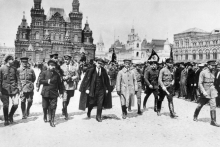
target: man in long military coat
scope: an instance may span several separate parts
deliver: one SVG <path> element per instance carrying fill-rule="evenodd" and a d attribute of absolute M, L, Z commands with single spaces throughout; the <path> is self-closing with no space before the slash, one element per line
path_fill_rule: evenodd
<path fill-rule="evenodd" d="M 70 63 L 72 57 L 68 55 L 65 55 L 64 57 L 65 63 L 61 66 L 61 70 L 62 68 L 64 74 L 62 78 L 64 83 L 64 90 L 65 88 L 64 92 L 63 103 L 63 107 L 62 112 L 64 116 L 65 114 L 65 118 L 66 120 L 68 119 L 68 115 L 67 108 L 69 104 L 70 100 L 70 98 L 74 96 L 75 91 L 77 88 L 77 81 L 79 77 L 78 74 L 77 69 L 72 65 Z"/>
<path fill-rule="evenodd" d="M 102 108 L 105 107 L 103 104 L 106 104 L 105 101 L 109 101 L 105 99 L 110 97 L 107 97 L 107 92 L 108 94 L 110 86 L 109 79 L 109 78 L 105 69 L 102 67 L 100 66 L 105 62 L 101 59 L 98 59 L 95 66 L 87 70 L 87 71 L 82 82 L 79 90 L 81 93 L 80 100 L 79 109 L 84 110 L 85 110 L 87 103 L 88 109 L 87 115 L 89 119 L 90 118 L 91 112 L 93 108 L 93 107 L 97 105 L 97 112 L 96 119 L 98 122 L 102 122 L 101 116 L 102 114 Z"/>
<path fill-rule="evenodd" d="M 216 61 L 215 60 L 211 60 L 206 63 L 208 64 L 207 68 L 202 71 L 201 72 L 199 76 L 199 81 L 198 85 L 201 92 L 201 95 L 199 100 L 198 101 L 198 105 L 194 113 L 194 121 L 198 121 L 197 117 L 198 117 L 200 111 L 205 104 L 209 103 L 210 107 L 211 123 L 211 125 L 218 127 L 220 127 L 220 126 L 216 121 L 216 98 L 218 95 L 218 93 L 215 86 L 214 79 L 215 81 L 215 75 L 214 77 L 213 71 L 216 65 Z"/>
<path fill-rule="evenodd" d="M 134 73 L 131 69 L 130 71 L 131 61 L 132 60 L 126 59 L 125 58 L 124 63 L 125 67 L 121 70 L 119 72 L 117 76 L 116 87 L 117 93 L 120 97 L 122 109 L 122 118 L 125 119 L 126 119 L 127 115 L 127 109 L 129 106 L 131 102 L 131 98 L 134 97 L 135 93 L 136 95 L 138 91 L 138 84 Z"/>
<path fill-rule="evenodd" d="M 63 97 L 63 93 L 64 89 L 63 84 L 61 80 L 60 75 L 55 71 L 56 69 L 57 63 L 53 60 L 49 60 L 48 63 L 48 70 L 43 71 L 40 76 L 39 79 L 39 83 L 42 84 L 43 84 L 42 92 L 41 93 L 43 101 L 42 103 L 44 115 L 44 121 L 45 121 L 47 113 L 47 110 L 50 109 L 50 114 L 49 112 L 50 118 L 50 125 L 51 127 L 55 127 L 54 121 L 56 109 L 57 107 L 57 98 L 60 97 L 58 96 Z"/>
<path fill-rule="evenodd" d="M 4 124 L 5 126 L 9 125 L 9 121 L 11 123 L 13 123 L 13 116 L 18 107 L 19 103 L 19 94 L 21 91 L 21 83 L 18 70 L 13 66 L 13 62 L 14 60 L 13 56 L 9 55 L 5 57 L 5 65 L 3 65 L 0 69 L 0 97 L 3 104 L 3 110 L 5 122 Z M 10 113 L 8 115 L 9 99 L 10 97 L 12 100 L 12 105 Z"/>
<path fill-rule="evenodd" d="M 21 101 L 22 119 L 26 119 L 29 115 L 29 111 L 31 107 L 33 102 L 34 88 L 34 83 L 36 79 L 36 77 L 33 69 L 31 69 L 28 65 L 28 57 L 24 57 L 20 58 L 20 59 L 22 63 L 22 66 L 18 69 L 20 77 L 20 78 L 22 85 L 22 89 L 20 95 Z M 28 102 L 27 106 L 27 110 L 26 107 L 26 101 Z"/>

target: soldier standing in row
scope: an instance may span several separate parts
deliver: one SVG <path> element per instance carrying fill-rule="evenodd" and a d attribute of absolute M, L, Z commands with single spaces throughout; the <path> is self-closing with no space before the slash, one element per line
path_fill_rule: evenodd
<path fill-rule="evenodd" d="M 49 110 L 50 127 L 55 127 L 54 121 L 56 109 L 57 107 L 57 98 L 60 97 L 58 96 L 63 97 L 63 84 L 61 80 L 60 76 L 56 71 L 57 62 L 56 62 L 53 60 L 49 60 L 48 63 L 48 70 L 43 71 L 40 76 L 39 79 L 39 83 L 44 85 L 41 93 L 43 101 L 42 103 L 43 107 L 44 115 L 44 120 L 46 123 L 47 119 L 46 117 L 47 113 L 48 108 Z"/>
<path fill-rule="evenodd" d="M 3 110 L 5 121 L 4 125 L 6 126 L 9 125 L 9 121 L 11 123 L 13 123 L 13 116 L 18 107 L 19 103 L 19 94 L 21 91 L 21 83 L 18 70 L 14 67 L 13 68 L 13 63 L 14 59 L 13 56 L 9 55 L 5 57 L 5 65 L 3 65 L 0 69 L 0 94 L 1 100 L 3 104 Z M 8 115 L 9 99 L 10 97 L 12 100 L 12 105 L 10 113 Z"/>
<path fill-rule="evenodd" d="M 22 83 L 22 89 L 20 93 L 21 103 L 22 117 L 22 119 L 26 119 L 29 115 L 29 111 L 31 107 L 33 102 L 34 88 L 34 83 L 36 79 L 36 77 L 34 71 L 34 70 L 29 67 L 28 66 L 28 57 L 24 57 L 20 58 L 22 65 L 18 70 L 20 75 L 21 85 Z M 26 108 L 26 99 L 28 103 L 27 106 L 27 111 Z"/>
<path fill-rule="evenodd" d="M 166 96 L 168 100 L 168 104 L 170 112 L 171 119 L 172 118 L 179 117 L 175 114 L 174 110 L 173 99 L 173 92 L 174 88 L 173 87 L 174 83 L 174 79 L 172 71 L 173 61 L 173 59 L 169 59 L 171 58 L 167 59 L 166 60 L 166 66 L 162 69 L 160 71 L 158 80 L 159 86 L 159 98 L 157 106 L 157 112 L 158 116 L 162 115 L 160 114 L 162 102 L 165 96 Z"/>
<path fill-rule="evenodd" d="M 207 62 L 207 64 L 208 64 L 206 69 L 202 71 L 201 72 L 199 76 L 199 81 L 198 85 L 201 93 L 200 99 L 198 101 L 198 105 L 194 113 L 194 121 L 198 121 L 197 118 L 201 109 L 205 104 L 209 103 L 210 105 L 211 124 L 212 125 L 218 127 L 220 127 L 220 126 L 216 121 L 216 98 L 218 95 L 218 93 L 214 85 L 214 81 L 215 77 L 213 73 L 213 71 L 216 65 L 216 61 L 215 60 L 212 60 Z"/>
<path fill-rule="evenodd" d="M 158 82 L 159 70 L 157 68 L 157 61 L 151 61 L 150 64 L 151 62 L 151 67 L 150 69 L 146 71 L 144 79 L 145 79 L 145 82 L 147 86 L 146 87 L 146 92 L 145 90 L 146 95 L 144 100 L 144 104 L 143 105 L 144 109 L 146 109 L 146 104 L 149 97 L 153 92 L 154 98 L 155 96 L 154 107 L 154 111 L 157 112 L 158 95 L 158 91 L 159 87 Z"/>
<path fill-rule="evenodd" d="M 63 77 L 64 87 L 65 91 L 64 89 L 63 106 L 62 113 L 65 117 L 66 120 L 68 120 L 68 115 L 67 108 L 69 104 L 70 100 L 70 98 L 74 96 L 74 93 L 77 88 L 77 81 L 79 77 L 76 68 L 70 64 L 71 59 L 72 57 L 68 55 L 65 55 L 64 57 L 65 63 L 61 66 L 61 70 L 62 69 L 64 73 Z"/>
<path fill-rule="evenodd" d="M 127 59 L 124 60 L 124 65 L 125 67 L 121 70 L 119 72 L 117 76 L 116 87 L 117 93 L 120 97 L 122 109 L 122 114 L 123 112 L 122 118 L 125 119 L 126 119 L 127 115 L 127 108 L 129 107 L 131 99 L 134 95 L 135 94 L 137 94 L 138 88 L 138 86 L 136 78 L 134 72 L 133 73 L 130 69 L 131 64 L 131 60 Z"/>

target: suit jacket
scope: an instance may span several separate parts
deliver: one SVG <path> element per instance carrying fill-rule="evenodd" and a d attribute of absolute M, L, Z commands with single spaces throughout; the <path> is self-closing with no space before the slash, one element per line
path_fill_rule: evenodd
<path fill-rule="evenodd" d="M 85 110 L 88 105 L 88 104 L 90 97 L 94 97 L 95 95 L 95 86 L 96 72 L 96 66 L 92 66 L 94 67 L 89 68 L 86 72 L 81 84 L 80 87 L 79 91 L 81 92 L 79 105 L 79 109 L 81 110 Z M 103 83 L 104 87 L 103 85 L 104 90 L 108 90 L 108 94 L 104 96 L 103 107 L 108 109 L 111 108 L 112 108 L 112 104 L 111 97 L 109 93 L 111 93 L 111 89 L 109 81 L 109 78 L 105 69 L 103 68 L 101 68 L 101 74 Z M 84 93 L 86 92 L 84 91 L 89 90 L 89 94 Z"/>
<path fill-rule="evenodd" d="M 43 84 L 43 88 L 41 93 L 42 97 L 51 98 L 56 98 L 60 95 L 58 94 L 63 94 L 64 87 L 62 81 L 61 83 L 61 79 L 59 75 L 56 71 L 44 70 L 46 71 L 44 71 L 40 74 L 39 81 L 40 84 Z M 50 79 L 50 84 L 48 84 L 48 80 Z"/>
<path fill-rule="evenodd" d="M 220 94 L 220 72 L 218 72 L 217 72 L 215 76 L 214 85 L 219 94 Z M 217 74 L 219 73 L 219 75 Z M 218 76 L 218 77 L 217 78 L 217 76 Z"/>

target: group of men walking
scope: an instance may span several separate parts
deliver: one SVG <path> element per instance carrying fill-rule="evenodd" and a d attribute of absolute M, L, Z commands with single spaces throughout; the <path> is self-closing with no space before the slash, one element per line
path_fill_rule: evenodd
<path fill-rule="evenodd" d="M 154 110 L 159 117 L 160 115 L 162 103 L 165 97 L 167 98 L 171 118 L 176 118 L 177 116 L 174 110 L 173 97 L 177 89 L 180 88 L 179 94 L 181 94 L 182 87 L 181 78 L 178 79 L 178 71 L 181 76 L 185 73 L 184 69 L 180 72 L 178 68 L 173 68 L 173 59 L 166 59 L 166 63 L 163 67 L 156 61 L 148 61 L 144 67 L 140 64 L 132 64 L 132 60 L 128 59 L 124 60 L 124 65 L 119 71 L 113 62 L 110 68 L 106 68 L 104 60 L 97 58 L 95 60 L 91 60 L 90 66 L 86 69 L 84 77 L 78 90 L 81 92 L 79 106 L 80 111 L 88 108 L 87 117 L 90 118 L 92 109 L 97 106 L 96 120 L 102 123 L 102 114 L 103 108 L 107 109 L 112 108 L 112 99 L 111 94 L 115 87 L 120 99 L 123 119 L 127 118 L 128 111 L 130 112 L 131 108 L 134 104 L 134 98 L 137 97 L 137 105 L 138 109 L 137 114 L 142 115 L 141 106 L 141 95 L 144 88 L 144 90 L 146 95 L 143 102 L 143 109 L 146 109 L 147 101 L 152 92 L 155 98 L 154 103 Z M 41 93 L 42 97 L 42 104 L 44 116 L 43 119 L 45 123 L 48 121 L 51 127 L 55 127 L 55 117 L 58 98 L 62 98 L 63 104 L 62 114 L 64 115 L 64 119 L 68 120 L 68 110 L 67 110 L 71 97 L 73 97 L 78 85 L 80 78 L 79 64 L 76 62 L 72 62 L 72 57 L 68 55 L 63 56 L 64 62 L 62 65 L 58 60 L 58 54 L 52 54 L 49 61 L 47 63 L 43 61 L 41 71 L 37 80 L 36 88 L 38 92 L 42 84 L 43 86 Z M 22 119 L 26 119 L 30 114 L 30 109 L 32 105 L 34 92 L 34 83 L 36 79 L 35 73 L 28 63 L 28 57 L 24 57 L 20 58 L 22 65 L 19 69 L 13 66 L 13 56 L 6 56 L 5 63 L 0 69 L 0 96 L 3 103 L 3 109 L 6 126 L 13 122 L 13 116 L 18 107 L 19 99 L 21 100 Z M 190 86 L 198 87 L 196 95 L 199 104 L 195 111 L 194 120 L 196 121 L 201 108 L 207 103 L 209 103 L 211 108 L 211 125 L 219 126 L 216 122 L 216 104 L 215 99 L 218 95 L 220 84 L 219 79 L 220 72 L 215 75 L 212 72 L 216 65 L 214 61 L 209 61 L 206 68 L 200 70 L 200 74 L 198 74 L 196 69 L 195 75 L 199 75 L 198 83 L 194 83 Z M 12 107 L 10 113 L 8 113 L 9 101 L 10 97 L 12 100 Z M 188 69 L 187 74 L 190 74 L 190 69 Z"/>

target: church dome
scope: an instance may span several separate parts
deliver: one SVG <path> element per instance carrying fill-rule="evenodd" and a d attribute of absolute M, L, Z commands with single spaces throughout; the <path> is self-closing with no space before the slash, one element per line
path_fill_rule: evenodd
<path fill-rule="evenodd" d="M 34 3 L 41 3 L 43 1 L 41 0 L 34 0 Z"/>

